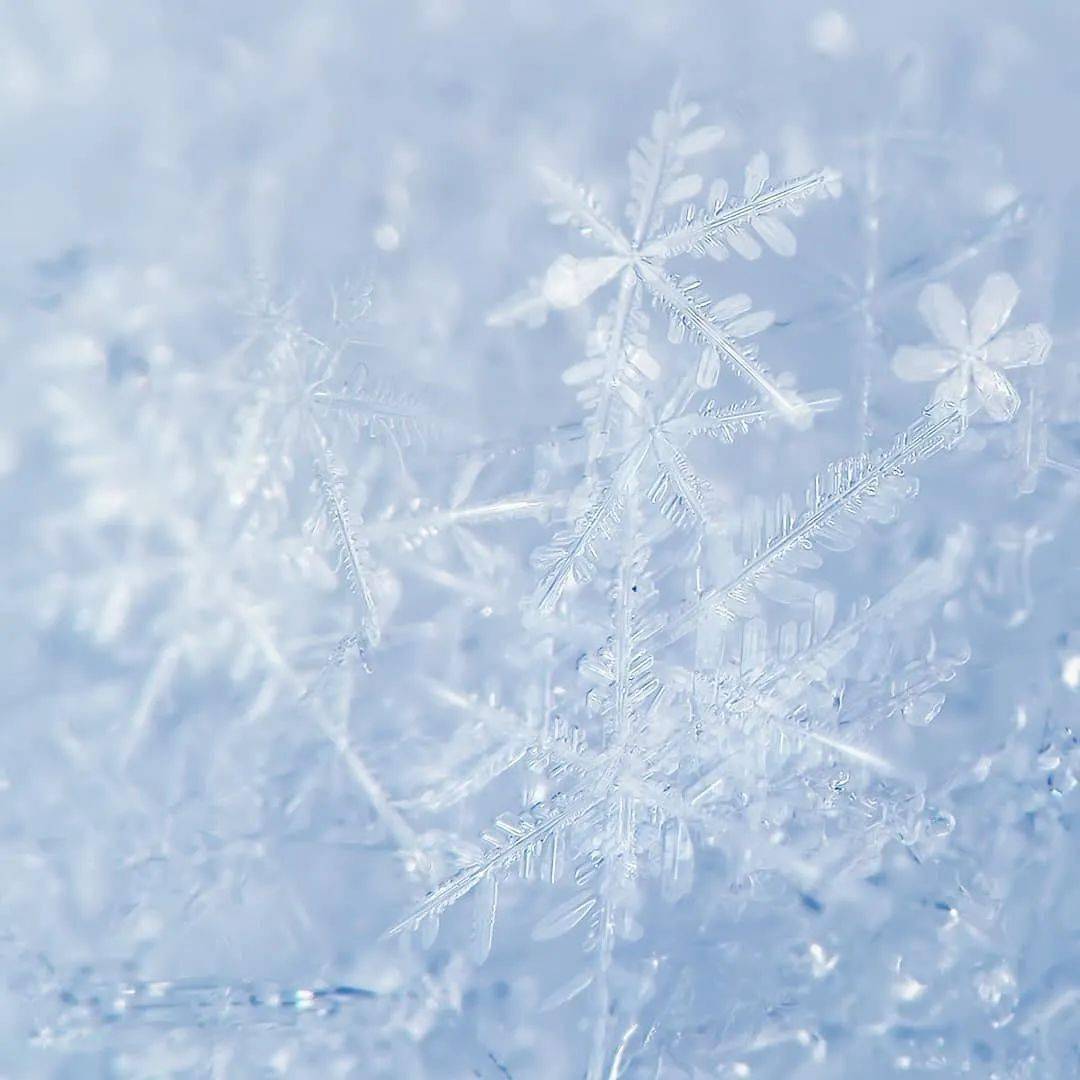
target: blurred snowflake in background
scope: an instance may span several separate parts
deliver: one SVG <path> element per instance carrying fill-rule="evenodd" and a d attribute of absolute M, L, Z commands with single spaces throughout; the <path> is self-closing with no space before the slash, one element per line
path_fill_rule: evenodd
<path fill-rule="evenodd" d="M 966 1075 L 1030 1080 L 1080 1075 L 1080 951 L 1075 903 L 1080 485 L 1080 189 L 1069 131 L 1080 122 L 1079 29 L 1065 5 L 825 9 L 799 0 L 723 14 L 706 5 L 380 3 L 119 9 L 39 0 L 4 14 L 0 116 L 9 153 L 0 409 L 5 595 L 0 1071 L 14 1076 L 771 1077 Z"/>

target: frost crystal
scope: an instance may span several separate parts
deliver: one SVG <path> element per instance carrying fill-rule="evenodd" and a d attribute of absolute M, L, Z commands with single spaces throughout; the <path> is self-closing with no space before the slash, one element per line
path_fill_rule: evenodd
<path fill-rule="evenodd" d="M 937 340 L 938 346 L 902 347 L 893 358 L 893 369 L 900 378 L 910 381 L 940 380 L 934 392 L 934 400 L 961 402 L 970 412 L 981 405 L 993 420 L 1012 420 L 1020 405 L 1020 396 L 1001 370 L 1043 364 L 1052 342 L 1045 327 L 1035 322 L 1018 331 L 1001 332 L 1019 297 L 1019 289 L 1010 275 L 1001 273 L 986 278 L 969 318 L 953 291 L 947 285 L 929 284 L 920 295 L 919 310 Z M 975 406 L 968 399 L 977 398 Z"/>
<path fill-rule="evenodd" d="M 807 9 L 788 0 L 741 11 L 683 4 L 323 5 L 159 5 L 122 11 L 74 2 L 4 13 L 0 115 L 8 148 L 0 450 L 7 633 L 0 783 L 0 1073 L 15 1076 L 271 1076 L 599 1080 L 934 1075 L 1029 1080 L 1080 1075 L 1075 877 L 1078 828 L 1080 382 L 1075 154 L 1061 134 L 1076 111 L 1076 21 L 1047 7 Z"/>
<path fill-rule="evenodd" d="M 952 560 L 928 563 L 901 585 L 837 623 L 835 595 L 805 573 L 822 567 L 821 552 L 847 552 L 865 539 L 863 523 L 891 523 L 916 488 L 907 471 L 961 441 L 969 413 L 963 393 L 943 395 L 884 449 L 838 460 L 808 482 L 803 508 L 784 495 L 772 505 L 721 499 L 687 456 L 688 443 L 706 433 L 730 442 L 775 418 L 804 421 L 835 404 L 835 398 L 798 399 L 736 341 L 767 326 L 742 295 L 716 304 L 703 298 L 700 281 L 672 278 L 665 260 L 684 251 L 760 255 L 750 227 L 780 255 L 794 253 L 794 236 L 773 214 L 815 192 L 838 193 L 837 175 L 828 170 L 766 190 L 767 165 L 760 155 L 748 167 L 744 199 L 728 209 L 725 185 L 714 185 L 707 210 L 677 210 L 677 225 L 663 226 L 664 209 L 698 193 L 701 181 L 684 173 L 683 159 L 720 141 L 719 128 L 688 129 L 698 110 L 675 96 L 632 156 L 631 239 L 606 220 L 595 197 L 577 185 L 546 178 L 557 221 L 573 222 L 612 253 L 596 258 L 558 257 L 532 301 L 513 300 L 506 311 L 572 307 L 617 278 L 617 296 L 591 333 L 587 361 L 570 365 L 564 378 L 581 390 L 591 433 L 575 515 L 533 559 L 541 574 L 528 623 L 554 659 L 606 621 L 605 639 L 589 646 L 531 737 L 519 735 L 494 774 L 527 765 L 526 810 L 499 815 L 463 863 L 392 931 L 435 927 L 460 900 L 474 899 L 479 960 L 490 954 L 503 880 L 513 872 L 554 885 L 562 893 L 536 922 L 532 937 L 542 943 L 573 934 L 589 956 L 548 993 L 543 1007 L 556 1009 L 590 992 L 589 1077 L 606 1076 L 655 1051 L 636 1039 L 641 1019 L 618 986 L 647 978 L 627 944 L 652 937 L 653 892 L 669 904 L 695 896 L 695 864 L 706 858 L 712 889 L 754 900 L 762 879 L 801 898 L 810 910 L 820 910 L 824 892 L 877 859 L 894 836 L 913 849 L 951 830 L 950 815 L 926 805 L 923 779 L 873 749 L 875 729 L 900 717 L 916 727 L 931 723 L 946 700 L 937 688 L 950 681 L 968 653 L 941 654 L 932 634 L 897 675 L 866 670 L 874 649 L 896 657 L 887 635 L 895 621 L 910 635 L 928 596 L 939 603 L 957 586 Z M 951 353 L 936 364 L 977 364 L 976 385 L 1010 339 L 997 334 L 1017 298 L 1010 278 L 992 276 L 973 312 L 971 332 L 950 291 L 928 287 L 921 309 Z M 698 362 L 671 347 L 662 363 L 652 345 L 640 297 L 646 293 L 670 312 L 669 346 L 691 339 L 707 346 Z M 717 393 L 720 357 L 763 393 L 756 401 L 691 407 L 702 390 Z M 913 1001 L 925 988 L 910 979 L 897 993 Z M 910 351 L 900 350 L 896 368 L 911 372 Z M 1041 327 L 1030 327 L 1024 340 L 1049 340 Z"/>

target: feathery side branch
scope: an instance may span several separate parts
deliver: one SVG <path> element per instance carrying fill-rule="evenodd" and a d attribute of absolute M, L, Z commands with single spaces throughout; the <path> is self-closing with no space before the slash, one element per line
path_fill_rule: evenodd
<path fill-rule="evenodd" d="M 801 704 L 809 687 L 824 684 L 830 672 L 852 652 L 870 629 L 884 624 L 931 597 L 941 597 L 956 587 L 960 579 L 960 568 L 969 556 L 969 540 L 964 533 L 949 538 L 940 556 L 925 560 L 877 600 L 790 657 L 777 660 L 754 678 L 735 684 L 723 700 L 710 705 L 709 710 L 717 719 L 729 714 L 750 714 L 796 738 L 816 742 L 887 775 L 901 775 L 896 768 L 876 755 L 822 732 L 803 727 L 790 721 L 790 714 Z"/>
<path fill-rule="evenodd" d="M 316 478 L 322 499 L 323 511 L 332 532 L 349 588 L 360 601 L 359 622 L 372 648 L 379 643 L 381 637 L 374 597 L 369 584 L 365 553 L 353 532 L 350 512 L 345 497 L 343 480 L 335 470 L 327 451 L 325 466 L 316 464 Z"/>
<path fill-rule="evenodd" d="M 366 395 L 361 392 L 348 393 L 325 391 L 316 391 L 311 395 L 314 403 L 324 409 L 362 418 L 383 417 L 399 420 L 410 420 L 421 421 L 427 419 L 427 409 L 403 396 L 397 400 L 382 399 L 373 395 Z"/>
<path fill-rule="evenodd" d="M 590 789 L 582 789 L 567 798 L 557 795 L 549 799 L 539 821 L 532 821 L 513 828 L 504 822 L 498 823 L 509 839 L 498 844 L 481 859 L 465 867 L 428 895 L 422 903 L 406 918 L 390 928 L 384 936 L 392 936 L 409 929 L 417 929 L 425 919 L 436 918 L 491 876 L 506 872 L 544 844 L 549 839 L 574 825 L 603 803 Z"/>
<path fill-rule="evenodd" d="M 658 427 L 668 435 L 689 440 L 701 436 L 720 439 L 727 443 L 732 443 L 737 435 L 748 433 L 753 426 L 762 425 L 783 415 L 776 405 L 758 399 L 754 399 L 720 407 L 710 400 L 701 411 L 696 413 L 685 413 L 664 421 Z M 836 409 L 842 399 L 838 394 L 823 394 L 803 402 L 813 416 Z"/>
<path fill-rule="evenodd" d="M 384 541 L 394 538 L 420 534 L 432 534 L 457 527 L 499 523 L 526 518 L 543 519 L 551 510 L 566 502 L 562 494 L 536 495 L 523 494 L 469 506 L 449 507 L 403 517 L 367 522 L 354 532 L 358 543 Z"/>
<path fill-rule="evenodd" d="M 709 501 L 710 487 L 709 482 L 699 477 L 685 455 L 668 437 L 663 431 L 656 431 L 653 436 L 652 444 L 659 466 L 658 477 L 649 492 L 650 499 L 661 507 L 661 512 L 678 528 L 689 520 L 703 524 L 711 519 L 713 511 Z"/>
<path fill-rule="evenodd" d="M 664 260 L 686 252 L 705 254 L 713 249 L 724 245 L 729 238 L 743 230 L 757 219 L 786 208 L 797 208 L 812 198 L 838 194 L 839 174 L 829 168 L 784 182 L 753 197 L 728 206 L 721 200 L 700 217 L 690 208 L 685 221 L 644 246 L 642 252 L 645 256 Z"/>
<path fill-rule="evenodd" d="M 951 403 L 938 403 L 927 409 L 923 416 L 898 437 L 890 450 L 875 457 L 863 456 L 834 465 L 832 482 L 828 484 L 818 475 L 808 496 L 808 508 L 802 515 L 782 523 L 779 532 L 726 583 L 708 590 L 684 613 L 675 616 L 659 634 L 659 644 L 671 644 L 691 632 L 704 612 L 712 611 L 731 621 L 738 619 L 738 608 L 753 591 L 758 580 L 794 550 L 812 548 L 814 538 L 843 512 L 856 512 L 864 500 L 876 495 L 883 480 L 903 475 L 904 466 L 924 460 L 956 445 L 966 429 L 966 419 L 962 409 Z"/>
<path fill-rule="evenodd" d="M 551 614 L 565 589 L 571 582 L 581 584 L 590 580 L 595 570 L 596 546 L 601 540 L 610 539 L 621 517 L 626 488 L 638 471 L 649 449 L 650 440 L 646 437 L 641 439 L 624 459 L 611 479 L 575 522 L 572 530 L 556 534 L 552 544 L 540 550 L 533 561 L 546 571 L 534 595 L 533 604 L 541 614 Z"/>
<path fill-rule="evenodd" d="M 628 267 L 620 274 L 619 290 L 616 299 L 611 330 L 605 343 L 602 375 L 600 380 L 589 445 L 589 462 L 591 467 L 603 452 L 610 434 L 613 407 L 617 397 L 616 390 L 619 374 L 626 360 L 627 346 L 627 328 L 635 307 L 635 300 L 638 290 L 638 279 L 632 268 Z"/>
<path fill-rule="evenodd" d="M 739 347 L 710 316 L 709 310 L 713 303 L 696 287 L 692 290 L 681 287 L 679 283 L 657 266 L 645 260 L 639 260 L 636 265 L 639 276 L 659 305 L 670 313 L 696 341 L 709 346 L 731 366 L 733 370 L 774 403 L 784 418 L 798 426 L 804 426 L 809 420 L 807 405 L 793 392 L 783 390 L 756 360 L 754 347 Z"/>
<path fill-rule="evenodd" d="M 687 138 L 687 127 L 698 116 L 699 106 L 684 102 L 680 86 L 676 85 L 673 89 L 667 109 L 655 113 L 652 134 L 641 139 L 630 154 L 631 202 L 627 212 L 633 226 L 633 245 L 637 248 L 658 223 L 658 211 L 662 211 L 663 205 L 691 196 L 700 189 L 700 176 L 682 174 L 687 155 L 711 148 L 722 140 L 723 130 L 718 128 L 699 129 Z"/>
<path fill-rule="evenodd" d="M 546 199 L 550 206 L 550 217 L 554 224 L 572 224 L 585 236 L 593 238 L 614 253 L 628 255 L 630 251 L 630 244 L 620 230 L 605 217 L 596 199 L 587 187 L 545 167 L 540 167 L 539 176 L 545 190 Z"/>
<path fill-rule="evenodd" d="M 636 487 L 629 495 L 619 560 L 613 590 L 612 635 L 603 652 L 604 658 L 596 668 L 609 681 L 610 689 L 606 748 L 619 755 L 625 751 L 639 727 L 641 706 L 659 689 L 659 682 L 652 673 L 652 657 L 640 648 L 639 607 L 651 588 L 645 566 L 649 554 L 647 548 L 639 548 L 638 493 Z"/>

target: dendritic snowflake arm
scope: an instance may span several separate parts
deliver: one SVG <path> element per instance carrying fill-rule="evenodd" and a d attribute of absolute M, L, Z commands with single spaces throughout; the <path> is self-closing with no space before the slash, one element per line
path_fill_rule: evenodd
<path fill-rule="evenodd" d="M 433 417 L 429 408 L 415 395 L 405 390 L 375 383 L 363 376 L 358 380 L 361 385 L 314 390 L 311 395 L 312 404 L 320 411 L 332 416 L 339 416 L 358 434 L 365 432 L 374 438 L 382 432 L 407 444 L 413 441 L 426 439 L 441 431 L 444 426 Z"/>
<path fill-rule="evenodd" d="M 861 520 L 877 516 L 880 520 L 891 516 L 896 500 L 914 491 L 897 483 L 903 479 L 905 466 L 919 462 L 955 445 L 967 427 L 963 409 L 950 403 L 934 404 L 896 440 L 888 451 L 843 460 L 831 467 L 828 476 L 816 476 L 807 492 L 806 509 L 798 514 L 787 499 L 777 506 L 771 526 L 760 517 L 749 524 L 750 554 L 745 564 L 728 582 L 710 589 L 683 614 L 675 616 L 659 634 L 659 643 L 670 644 L 692 631 L 701 615 L 709 610 L 729 620 L 736 620 L 758 590 L 777 599 L 805 592 L 788 572 L 819 561 L 811 549 L 816 545 L 843 551 L 850 547 Z"/>
<path fill-rule="evenodd" d="M 705 709 L 719 721 L 737 715 L 750 713 L 770 723 L 788 724 L 792 711 L 805 704 L 809 687 L 825 685 L 836 668 L 871 634 L 929 604 L 938 604 L 960 586 L 971 560 L 972 542 L 969 530 L 959 530 L 948 537 L 939 555 L 924 560 L 874 603 L 858 609 L 846 620 L 834 626 L 832 620 L 833 606 L 830 593 L 817 595 L 813 615 L 799 635 L 806 639 L 806 646 L 792 648 L 779 633 L 775 654 L 764 666 L 732 684 L 720 699 L 704 701 Z M 947 681 L 954 666 L 948 662 L 922 665 L 930 680 Z M 802 726 L 793 730 L 798 736 L 821 740 L 821 734 Z M 850 746 L 835 739 L 829 744 L 840 753 L 849 753 Z M 914 679 L 907 680 L 913 694 L 919 691 Z M 859 713 L 860 719 L 868 719 L 869 707 Z M 830 601 L 822 607 L 818 602 L 823 595 Z M 889 684 L 891 674 L 882 677 Z"/>
<path fill-rule="evenodd" d="M 949 403 L 932 407 L 895 440 L 890 450 L 874 455 L 861 455 L 835 463 L 826 476 L 816 476 L 807 494 L 807 508 L 797 516 L 785 505 L 778 506 L 774 528 L 758 534 L 749 559 L 737 576 L 718 590 L 711 600 L 714 610 L 733 619 L 742 599 L 751 588 L 782 594 L 784 589 L 770 589 L 771 575 L 783 571 L 784 560 L 817 544 L 833 550 L 847 550 L 853 545 L 860 523 L 867 518 L 890 519 L 896 499 L 914 492 L 911 487 L 894 483 L 904 478 L 904 467 L 927 459 L 940 451 L 951 449 L 965 432 L 963 411 Z"/>
<path fill-rule="evenodd" d="M 325 526 L 330 530 L 338 553 L 340 566 L 344 573 L 347 584 L 359 601 L 358 620 L 371 647 L 378 645 L 381 635 L 374 596 L 369 582 L 370 570 L 367 561 L 367 553 L 354 534 L 351 514 L 346 499 L 344 478 L 337 468 L 328 450 L 324 455 L 324 461 L 316 467 L 316 479 L 321 500 L 320 513 L 316 519 L 316 527 Z"/>
<path fill-rule="evenodd" d="M 518 865 L 527 877 L 539 860 L 543 858 L 545 878 L 554 882 L 561 875 L 563 833 L 599 806 L 598 798 L 591 791 L 581 790 L 570 796 L 557 795 L 515 819 L 505 814 L 497 820 L 494 827 L 483 836 L 490 849 L 430 893 L 411 915 L 391 928 L 387 934 L 394 935 L 409 929 L 418 929 L 425 920 L 434 920 L 485 881 L 503 874 Z"/>
<path fill-rule="evenodd" d="M 649 441 L 644 437 L 619 466 L 615 473 L 575 521 L 572 529 L 556 534 L 552 543 L 535 554 L 533 563 L 545 572 L 534 596 L 534 605 L 542 615 L 553 611 L 567 585 L 587 583 L 595 572 L 598 542 L 611 538 L 622 516 L 626 489 L 636 475 L 649 450 Z"/>
<path fill-rule="evenodd" d="M 569 225 L 608 249 L 615 255 L 628 256 L 632 247 L 616 225 L 607 219 L 596 196 L 589 188 L 551 169 L 540 167 L 539 176 L 549 207 L 549 219 L 554 224 Z"/>
<path fill-rule="evenodd" d="M 643 246 L 644 256 L 665 260 L 682 253 L 707 254 L 719 259 L 725 258 L 730 250 L 747 259 L 755 259 L 761 255 L 761 245 L 746 231 L 750 227 L 773 252 L 784 257 L 793 256 L 797 249 L 796 238 L 787 225 L 776 215 L 782 209 L 798 216 L 811 199 L 839 196 L 841 188 L 840 176 L 835 170 L 824 169 L 790 180 L 767 186 L 769 169 L 767 157 L 763 153 L 755 156 L 747 166 L 743 198 L 731 202 L 727 183 L 721 180 L 713 184 L 708 203 L 704 209 L 690 205 L 684 210 L 682 222 Z"/>
<path fill-rule="evenodd" d="M 612 591 L 612 630 L 608 641 L 598 654 L 585 662 L 584 669 L 598 678 L 608 691 L 600 711 L 607 721 L 605 746 L 621 753 L 633 737 L 644 703 L 661 688 L 653 672 L 653 657 L 643 646 L 641 609 L 654 591 L 647 570 L 649 550 L 639 539 L 637 492 L 633 491 L 630 496 L 623 532 L 619 563 Z"/>
<path fill-rule="evenodd" d="M 672 328 L 669 336 L 679 341 L 686 333 L 694 340 L 708 346 L 741 377 L 770 399 L 786 418 L 801 425 L 809 423 L 809 409 L 793 391 L 783 389 L 757 360 L 757 346 L 742 346 L 738 341 L 764 330 L 772 321 L 771 313 L 760 312 L 740 316 L 732 322 L 724 323 L 718 316 L 715 305 L 701 289 L 701 282 L 695 278 L 677 280 L 653 264 L 644 261 L 639 264 L 639 273 L 657 304 L 669 313 Z"/>
<path fill-rule="evenodd" d="M 781 416 L 781 412 L 773 403 L 759 399 L 753 399 L 721 405 L 711 398 L 697 412 L 685 412 L 661 423 L 661 428 L 666 434 L 683 439 L 691 439 L 703 436 L 718 439 L 726 443 L 732 443 L 738 435 L 748 433 L 752 428 L 766 423 Z M 835 394 L 823 394 L 805 400 L 804 404 L 814 415 L 836 409 L 842 398 Z"/>
<path fill-rule="evenodd" d="M 702 184 L 700 175 L 685 173 L 686 159 L 714 148 L 722 142 L 725 132 L 720 126 L 689 127 L 701 112 L 698 104 L 683 102 L 680 88 L 676 86 L 672 92 L 667 109 L 658 111 L 654 116 L 650 135 L 642 138 L 631 152 L 628 159 L 631 181 L 631 198 L 627 208 L 627 216 L 632 225 L 634 246 L 639 247 L 660 226 L 664 209 L 692 198 L 699 192 Z"/>
<path fill-rule="evenodd" d="M 541 519 L 565 502 L 565 497 L 559 493 L 534 495 L 524 493 L 475 504 L 432 508 L 407 515 L 368 522 L 356 529 L 357 540 L 375 543 L 396 540 L 410 542 L 448 530 L 479 525 L 500 523 L 525 518 Z"/>
<path fill-rule="evenodd" d="M 712 519 L 715 507 L 710 485 L 707 480 L 699 476 L 682 450 L 675 445 L 665 433 L 657 431 L 652 442 L 658 465 L 657 478 L 648 491 L 649 498 L 660 507 L 662 514 L 678 528 L 690 521 L 705 523 Z"/>

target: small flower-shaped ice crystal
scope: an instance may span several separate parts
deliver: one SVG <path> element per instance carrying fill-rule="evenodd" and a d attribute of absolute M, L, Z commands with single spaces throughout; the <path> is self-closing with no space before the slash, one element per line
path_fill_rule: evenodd
<path fill-rule="evenodd" d="M 1019 395 L 1002 370 L 1043 363 L 1052 343 L 1045 326 L 1035 322 L 1015 331 L 1001 332 L 1017 301 L 1020 290 L 1008 273 L 995 273 L 986 278 L 969 316 L 951 288 L 943 284 L 930 284 L 921 292 L 918 309 L 938 342 L 920 347 L 900 347 L 891 362 L 897 376 L 908 381 L 940 380 L 934 394 L 934 401 L 948 401 L 964 405 L 970 414 L 982 406 L 993 420 L 1011 420 L 1020 405 Z"/>

